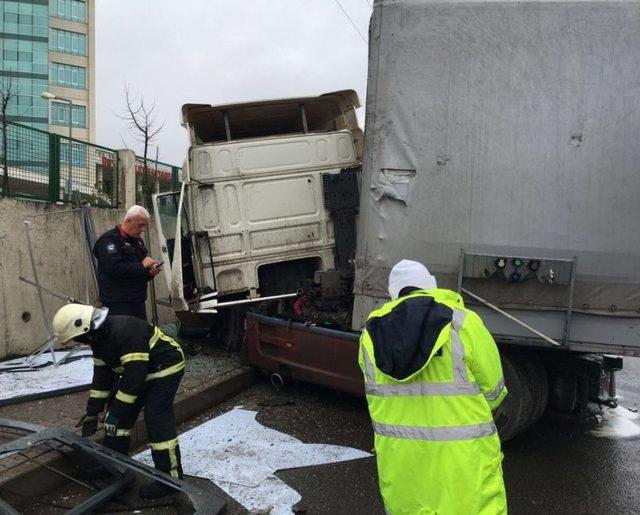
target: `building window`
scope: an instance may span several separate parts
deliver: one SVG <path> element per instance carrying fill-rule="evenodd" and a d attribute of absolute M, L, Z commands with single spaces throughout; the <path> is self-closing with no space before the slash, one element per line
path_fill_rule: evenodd
<path fill-rule="evenodd" d="M 48 101 L 40 97 L 42 92 L 47 90 L 48 85 L 46 80 L 41 80 L 28 78 L 4 77 L 0 77 L 0 87 L 7 88 L 10 83 L 11 88 L 18 95 L 9 102 L 7 109 L 7 114 L 11 119 L 20 123 L 25 123 L 33 125 L 35 123 L 43 123 L 46 131 L 49 117 Z"/>
<path fill-rule="evenodd" d="M 79 89 L 86 89 L 86 72 L 85 68 L 81 67 L 57 63 L 51 63 L 50 68 L 50 83 L 54 85 Z"/>
<path fill-rule="evenodd" d="M 31 73 L 46 75 L 47 73 L 48 51 L 46 42 L 41 42 L 7 37 L 0 40 L 3 51 L 2 55 L 4 60 L 3 67 L 8 71 Z"/>
<path fill-rule="evenodd" d="M 69 126 L 69 104 L 64 103 L 52 102 L 51 107 L 51 124 L 54 125 Z M 86 107 L 82 106 L 74 105 L 72 113 L 72 126 L 79 128 L 86 128 Z"/>
<path fill-rule="evenodd" d="M 15 34 L 25 36 L 39 36 L 46 37 L 48 32 L 48 10 L 47 6 L 36 3 L 5 0 L 0 2 L 0 32 L 7 34 Z"/>
<path fill-rule="evenodd" d="M 76 55 L 86 56 L 86 35 L 84 34 L 52 28 L 50 31 L 49 44 L 49 49 L 55 51 Z"/>
<path fill-rule="evenodd" d="M 50 11 L 51 15 L 58 18 L 80 22 L 86 22 L 86 5 L 84 1 L 78 0 L 51 0 L 50 5 Z"/>
<path fill-rule="evenodd" d="M 73 166 L 83 167 L 86 166 L 87 160 L 87 147 L 85 144 L 77 142 L 71 142 L 72 152 Z M 62 140 L 60 146 L 60 164 L 69 164 L 69 140 Z"/>

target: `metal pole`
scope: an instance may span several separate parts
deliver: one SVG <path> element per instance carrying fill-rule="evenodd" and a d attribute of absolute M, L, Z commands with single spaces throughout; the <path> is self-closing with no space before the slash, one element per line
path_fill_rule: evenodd
<path fill-rule="evenodd" d="M 248 299 L 233 301 L 226 302 L 217 304 L 215 307 L 226 307 L 247 304 L 262 302 L 272 300 L 276 300 L 296 297 L 300 295 L 300 293 L 292 293 L 288 294 L 285 294 L 265 297 L 261 297 L 253 299 Z"/>
<path fill-rule="evenodd" d="M 228 118 L 227 113 L 225 110 L 223 113 L 225 130 L 226 138 L 227 141 L 231 141 L 231 137 L 230 126 Z"/>
<path fill-rule="evenodd" d="M 82 303 L 73 297 L 68 296 L 45 287 L 27 279 L 19 275 L 18 279 L 37 288 L 39 287 L 43 291 L 55 297 L 70 303 Z"/>
<path fill-rule="evenodd" d="M 42 294 L 42 289 L 38 277 L 37 272 L 29 230 L 30 221 L 24 220 L 24 227 L 27 240 L 28 250 L 35 284 L 37 291 L 45 328 L 48 337 L 52 336 Z"/>
<path fill-rule="evenodd" d="M 24 219 L 24 227 L 27 240 L 28 248 L 32 270 L 36 286 L 44 324 L 46 333 L 49 338 L 51 355 L 54 366 L 57 362 L 54 349 L 55 340 L 51 331 L 48 318 L 43 299 L 41 286 L 38 278 L 32 246 L 30 238 L 29 227 L 30 221 Z"/>
<path fill-rule="evenodd" d="M 84 263 L 84 277 L 85 295 L 85 299 L 87 304 L 91 304 L 89 285 L 89 262 L 90 256 L 88 252 L 87 243 L 86 233 L 84 221 L 82 213 L 80 213 L 79 221 L 80 223 L 84 241 L 80 244 L 85 248 L 80 251 L 84 257 L 83 261 Z"/>
<path fill-rule="evenodd" d="M 308 135 L 309 130 L 308 127 L 308 123 L 305 109 L 304 104 L 300 104 L 301 115 L 302 119 L 304 133 Z"/>
<path fill-rule="evenodd" d="M 531 332 L 554 346 L 561 346 L 561 344 L 544 334 L 525 323 L 482 298 L 476 295 L 465 288 L 461 288 L 462 292 L 485 305 L 495 311 Z"/>
<path fill-rule="evenodd" d="M 153 325 L 158 325 L 158 312 L 156 303 L 155 278 L 153 278 L 150 282 L 151 310 L 152 312 L 152 321 Z M 147 244 L 149 252 L 151 252 L 151 246 L 152 242 L 151 237 L 151 230 L 148 224 L 147 231 Z M 159 147 L 156 147 L 156 152 L 155 167 L 156 175 L 158 168 L 158 161 Z M 150 206 L 147 201 L 147 195 L 145 195 L 144 202 L 145 208 L 149 209 Z M 151 219 L 148 220 L 149 224 L 151 223 Z"/>

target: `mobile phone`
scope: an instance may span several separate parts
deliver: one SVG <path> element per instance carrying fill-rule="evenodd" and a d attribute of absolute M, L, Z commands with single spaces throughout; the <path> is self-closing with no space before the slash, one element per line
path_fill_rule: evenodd
<path fill-rule="evenodd" d="M 161 261 L 156 267 L 157 269 L 161 269 L 163 267 L 164 261 Z"/>

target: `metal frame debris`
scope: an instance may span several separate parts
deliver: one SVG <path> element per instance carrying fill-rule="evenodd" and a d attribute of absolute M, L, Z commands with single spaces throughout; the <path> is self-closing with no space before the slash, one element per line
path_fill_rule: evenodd
<path fill-rule="evenodd" d="M 0 418 L 0 428 L 16 429 L 30 432 L 31 434 L 0 445 L 0 460 L 47 442 L 55 442 L 69 447 L 90 457 L 110 471 L 120 475 L 116 482 L 99 491 L 69 512 L 75 514 L 87 513 L 111 499 L 131 484 L 134 473 L 170 486 L 187 496 L 193 506 L 195 514 L 204 515 L 225 513 L 226 501 L 224 494 L 214 494 L 182 480 L 175 479 L 162 472 L 79 436 L 67 430 L 59 428 L 47 428 L 15 420 Z M 14 515 L 18 512 L 4 500 L 0 499 L 0 514 Z"/>

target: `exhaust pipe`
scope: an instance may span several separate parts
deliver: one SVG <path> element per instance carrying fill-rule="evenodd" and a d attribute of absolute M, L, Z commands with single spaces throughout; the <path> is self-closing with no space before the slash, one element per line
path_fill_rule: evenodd
<path fill-rule="evenodd" d="M 285 384 L 285 380 L 281 374 L 275 372 L 271 374 L 270 379 L 271 384 L 277 389 L 279 390 L 283 388 Z"/>

